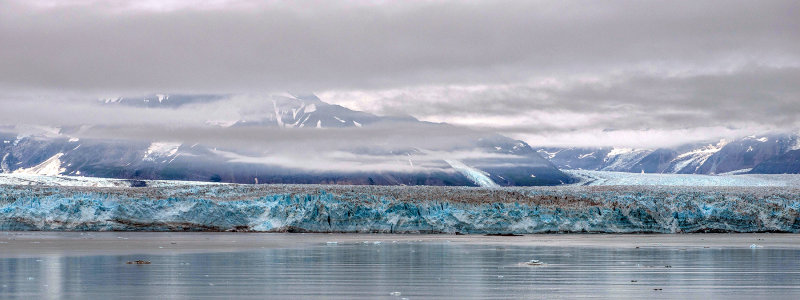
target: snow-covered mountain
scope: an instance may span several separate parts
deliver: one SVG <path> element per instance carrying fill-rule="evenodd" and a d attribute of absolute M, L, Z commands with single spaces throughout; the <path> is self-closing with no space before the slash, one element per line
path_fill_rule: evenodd
<path fill-rule="evenodd" d="M 165 140 L 88 138 L 77 135 L 92 126 L 39 128 L 22 133 L 13 126 L 6 124 L 5 130 L 0 130 L 0 173 L 13 173 L 35 175 L 70 175 L 129 179 L 156 179 L 251 183 L 312 183 L 414 185 L 479 185 L 483 186 L 536 185 L 552 185 L 571 182 L 571 178 L 541 156 L 526 143 L 495 134 L 476 133 L 462 138 L 457 143 L 432 146 L 404 145 L 349 147 L 341 149 L 322 149 L 318 152 L 333 153 L 333 157 L 316 165 L 334 163 L 341 156 L 343 166 L 356 161 L 361 168 L 340 171 L 334 167 L 316 169 L 296 166 L 303 163 L 296 158 L 289 164 L 268 149 L 240 149 L 235 146 L 225 147 Z M 387 117 L 351 110 L 341 106 L 328 104 L 313 95 L 278 94 L 264 97 L 257 107 L 249 108 L 242 118 L 205 120 L 206 127 L 218 130 L 241 130 L 266 128 L 283 132 L 291 137 L 293 130 L 323 130 L 327 129 L 368 130 L 374 126 L 423 126 L 428 129 L 460 129 L 450 125 L 422 122 L 410 117 Z M 184 109 L 226 101 L 229 96 L 205 95 L 157 95 L 142 97 L 112 98 L 99 100 L 97 105 L 148 108 Z M 425 133 L 420 131 L 413 141 L 424 139 Z M 300 160 L 313 161 L 318 158 L 300 156 Z M 267 137 L 259 143 L 272 145 Z M 300 142 L 298 150 L 308 146 Z"/>
<path fill-rule="evenodd" d="M 732 174 L 743 173 L 766 174 L 800 173 L 800 134 L 770 134 L 762 136 L 750 136 L 734 140 L 721 140 L 712 142 L 686 145 L 670 148 L 646 149 L 612 148 L 540 148 L 536 150 L 561 169 L 611 171 L 645 173 L 710 174 Z"/>

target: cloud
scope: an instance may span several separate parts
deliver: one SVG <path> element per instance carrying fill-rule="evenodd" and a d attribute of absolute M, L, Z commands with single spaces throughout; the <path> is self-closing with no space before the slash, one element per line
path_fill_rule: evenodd
<path fill-rule="evenodd" d="M 620 74 L 547 78 L 512 84 L 425 86 L 399 89 L 348 91 L 329 91 L 320 95 L 324 100 L 381 114 L 408 113 L 421 119 L 498 131 L 525 140 L 534 145 L 581 146 L 620 146 L 649 147 L 672 146 L 685 143 L 735 137 L 772 131 L 794 131 L 800 127 L 800 66 L 783 67 L 746 64 L 732 69 L 672 74 L 639 71 Z"/>
<path fill-rule="evenodd" d="M 384 3 L 316 1 L 279 2 L 243 1 L 180 1 L 81 1 L 67 4 L 51 1 L 11 1 L 0 3 L 0 40 L 6 41 L 0 51 L 0 84 L 6 89 L 72 90 L 110 92 L 257 92 L 300 89 L 309 90 L 383 88 L 429 84 L 474 84 L 516 82 L 534 76 L 554 76 L 622 69 L 638 65 L 655 67 L 680 65 L 701 68 L 731 60 L 754 59 L 760 62 L 796 61 L 800 48 L 797 29 L 800 22 L 794 13 L 800 8 L 796 1 L 694 1 L 690 3 L 623 1 L 592 3 L 568 1 L 510 1 L 500 4 L 490 1 L 409 1 Z"/>
<path fill-rule="evenodd" d="M 256 118 L 271 108 L 258 96 L 238 96 L 223 102 L 180 109 L 102 108 L 78 99 L 159 92 L 259 95 L 275 91 L 298 90 L 319 92 L 323 100 L 380 114 L 411 115 L 424 120 L 468 126 L 474 129 L 501 132 L 537 145 L 658 146 L 764 131 L 797 129 L 800 103 L 800 22 L 798 1 L 621 1 L 601 2 L 567 1 L 373 1 L 94 1 L 9 0 L 0 2 L 0 85 L 3 123 L 61 126 L 90 123 L 108 127 L 144 136 L 154 127 L 165 127 L 193 139 L 209 120 L 223 121 Z M 380 140 L 381 134 L 365 135 Z"/>
<path fill-rule="evenodd" d="M 318 151 L 310 155 L 307 151 L 299 152 L 294 151 L 272 152 L 267 155 L 244 155 L 233 152 L 218 150 L 213 151 L 232 162 L 279 166 L 296 170 L 345 172 L 350 171 L 367 172 L 382 171 L 409 172 L 433 172 L 437 171 L 454 172 L 444 160 L 482 159 L 492 158 L 519 159 L 517 155 L 490 153 L 478 151 L 433 151 L 425 150 L 412 153 L 400 153 L 366 154 L 334 150 L 326 151 Z"/>

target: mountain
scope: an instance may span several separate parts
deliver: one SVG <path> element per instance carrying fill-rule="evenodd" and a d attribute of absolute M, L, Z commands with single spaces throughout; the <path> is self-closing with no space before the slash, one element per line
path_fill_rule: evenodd
<path fill-rule="evenodd" d="M 412 117 L 385 117 L 357 111 L 324 102 L 314 95 L 280 94 L 258 99 L 257 105 L 245 107 L 242 118 L 205 120 L 205 128 L 233 135 L 249 130 L 258 134 L 265 130 L 278 132 L 292 142 L 294 134 L 317 132 L 320 138 L 346 130 L 356 135 L 360 132 L 378 132 L 386 128 L 399 130 L 398 137 L 365 136 L 365 144 L 344 140 L 328 149 L 314 149 L 321 146 L 311 136 L 287 146 L 285 141 L 273 141 L 270 136 L 252 135 L 254 147 L 240 147 L 236 145 L 211 145 L 154 139 L 84 137 L 81 133 L 102 127 L 89 124 L 78 126 L 21 128 L 12 124 L 0 128 L 0 173 L 89 176 L 139 180 L 159 179 L 248 183 L 299 183 L 346 184 L 503 186 L 554 185 L 571 182 L 571 178 L 559 170 L 526 143 L 500 135 L 475 132 L 449 125 L 418 121 Z M 102 99 L 95 104 L 110 107 L 171 110 L 193 112 L 199 107 L 224 106 L 230 97 L 225 95 L 149 95 L 151 96 Z M 471 133 L 454 137 L 457 141 L 431 141 L 425 136 L 427 130 L 452 130 Z M 353 169 L 337 169 L 339 164 L 345 167 L 359 166 Z"/>
<path fill-rule="evenodd" d="M 645 149 L 615 148 L 564 148 L 550 147 L 537 149 L 537 151 L 561 169 L 570 169 L 649 173 L 704 174 L 732 174 L 743 173 L 766 174 L 800 173 L 800 134 L 770 134 L 762 136 L 749 136 L 734 140 L 722 140 L 715 142 L 692 144 L 669 148 Z"/>

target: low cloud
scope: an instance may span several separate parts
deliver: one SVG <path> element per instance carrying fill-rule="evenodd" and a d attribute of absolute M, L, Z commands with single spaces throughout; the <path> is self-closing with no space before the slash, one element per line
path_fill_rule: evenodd
<path fill-rule="evenodd" d="M 492 130 L 523 139 L 534 145 L 567 146 L 616 146 L 657 147 L 776 131 L 796 131 L 800 126 L 800 80 L 800 66 L 785 67 L 754 65 L 744 65 L 730 70 L 716 70 L 705 73 L 665 74 L 639 72 L 588 77 L 547 78 L 515 84 L 454 86 L 425 86 L 410 88 L 385 90 L 331 91 L 320 94 L 324 100 L 381 114 L 408 113 L 425 120 Z"/>

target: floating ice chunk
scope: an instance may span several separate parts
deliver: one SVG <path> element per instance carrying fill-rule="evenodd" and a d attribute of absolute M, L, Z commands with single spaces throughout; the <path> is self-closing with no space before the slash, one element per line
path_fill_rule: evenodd
<path fill-rule="evenodd" d="M 391 292 L 390 295 L 392 296 L 396 296 L 396 297 L 401 295 L 401 292 L 397 291 L 393 291 L 395 292 Z"/>
<path fill-rule="evenodd" d="M 755 244 L 751 244 L 750 247 L 752 249 L 763 248 L 763 246 L 761 245 Z"/>
<path fill-rule="evenodd" d="M 533 259 L 525 263 L 527 265 L 533 266 L 537 266 L 544 265 L 542 264 L 544 263 L 539 260 Z"/>

